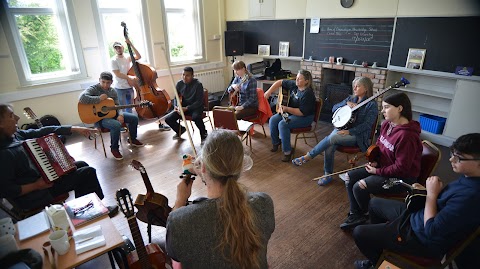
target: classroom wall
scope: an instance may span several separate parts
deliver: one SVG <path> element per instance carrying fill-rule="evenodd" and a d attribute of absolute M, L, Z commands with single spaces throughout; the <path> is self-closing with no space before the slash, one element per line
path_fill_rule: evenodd
<path fill-rule="evenodd" d="M 58 117 L 61 123 L 70 124 L 77 124 L 81 122 L 78 116 L 77 105 L 78 96 L 82 91 L 81 84 L 92 84 L 98 82 L 98 76 L 102 71 L 110 69 L 109 63 L 102 61 L 101 48 L 104 44 L 99 44 L 92 9 L 92 2 L 83 0 L 73 0 L 75 17 L 78 28 L 88 78 L 80 80 L 25 87 L 20 86 L 16 71 L 4 31 L 4 26 L 0 24 L 0 66 L 2 66 L 0 74 L 0 102 L 10 102 L 16 107 L 16 111 L 21 117 L 19 125 L 31 121 L 21 115 L 22 107 L 30 106 L 37 115 L 53 114 Z M 225 62 L 223 48 L 223 33 L 225 29 L 225 5 L 224 0 L 203 0 L 203 16 L 204 20 L 203 27 L 205 38 L 204 43 L 206 61 L 199 64 L 192 65 L 196 71 L 212 69 L 225 68 Z M 149 44 L 151 51 L 151 65 L 156 69 L 159 76 L 157 83 L 160 88 L 165 88 L 172 98 L 174 96 L 172 80 L 169 75 L 165 56 L 162 47 L 165 43 L 165 37 L 161 7 L 161 0 L 145 0 L 147 10 L 145 14 Z M 184 66 L 171 67 L 174 74 L 173 82 L 181 78 L 181 72 Z M 220 35 L 222 39 L 213 39 L 214 35 Z"/>
<path fill-rule="evenodd" d="M 275 5 L 275 19 L 312 18 L 357 18 L 380 17 L 411 16 L 461 16 L 478 15 L 480 12 L 480 1 L 476 0 L 393 0 L 356 0 L 354 4 L 351 8 L 343 8 L 338 0 L 276 0 Z M 226 21 L 236 21 L 249 20 L 249 1 L 226 0 Z"/>

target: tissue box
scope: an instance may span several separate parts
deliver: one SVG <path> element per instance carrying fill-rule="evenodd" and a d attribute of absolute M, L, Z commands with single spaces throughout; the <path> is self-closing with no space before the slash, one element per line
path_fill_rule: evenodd
<path fill-rule="evenodd" d="M 88 228 L 78 231 L 73 234 L 73 237 L 75 241 L 75 246 L 76 254 L 78 255 L 85 252 L 98 247 L 105 246 L 106 242 L 102 232 L 101 226 L 98 225 L 93 227 Z"/>
<path fill-rule="evenodd" d="M 421 129 L 435 134 L 441 134 L 443 131 L 445 125 L 446 119 L 442 117 L 435 116 L 426 114 L 423 114 L 419 116 L 420 126 L 421 124 Z"/>

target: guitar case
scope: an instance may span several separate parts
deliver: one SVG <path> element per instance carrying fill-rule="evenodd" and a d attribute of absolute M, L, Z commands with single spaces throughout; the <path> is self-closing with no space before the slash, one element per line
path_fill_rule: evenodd
<path fill-rule="evenodd" d="M 59 126 L 61 125 L 59 121 L 55 116 L 51 115 L 46 115 L 44 116 L 43 116 L 39 119 L 43 126 Z M 25 130 L 30 129 L 38 129 L 38 126 L 34 123 L 29 123 L 27 124 L 23 124 L 21 127 L 21 129 Z M 66 142 L 66 136 L 62 135 L 57 136 L 60 138 L 63 144 L 67 143 Z"/>

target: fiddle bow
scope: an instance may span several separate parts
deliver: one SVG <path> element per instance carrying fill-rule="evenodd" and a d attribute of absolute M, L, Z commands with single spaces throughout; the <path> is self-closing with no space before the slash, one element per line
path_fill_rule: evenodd
<path fill-rule="evenodd" d="M 367 150 L 365 154 L 365 156 L 368 161 L 368 162 L 362 165 L 337 172 L 330 174 L 324 175 L 320 177 L 314 178 L 311 180 L 315 181 L 319 180 L 328 176 L 331 176 L 344 173 L 358 168 L 364 167 L 370 163 L 373 162 L 377 161 L 380 156 L 380 150 L 378 146 L 376 145 L 371 145 Z"/>

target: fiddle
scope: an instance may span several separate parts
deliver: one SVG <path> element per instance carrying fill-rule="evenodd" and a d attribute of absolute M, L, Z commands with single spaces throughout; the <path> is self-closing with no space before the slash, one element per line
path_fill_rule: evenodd
<path fill-rule="evenodd" d="M 376 145 L 371 145 L 367 150 L 365 154 L 365 156 L 368 161 L 368 163 L 355 167 L 344 170 L 330 174 L 329 174 L 319 177 L 311 179 L 315 181 L 326 177 L 344 173 L 358 168 L 364 167 L 371 163 L 372 162 L 377 162 L 377 161 L 380 157 L 380 150 L 378 146 Z"/>

